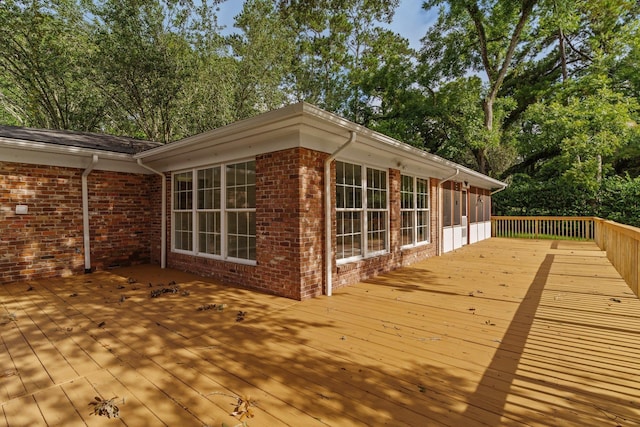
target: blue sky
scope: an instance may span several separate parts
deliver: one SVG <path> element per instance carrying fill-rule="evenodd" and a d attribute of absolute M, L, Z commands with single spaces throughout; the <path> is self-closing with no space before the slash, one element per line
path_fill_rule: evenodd
<path fill-rule="evenodd" d="M 390 29 L 408 39 L 412 48 L 419 49 L 421 46 L 420 40 L 426 32 L 427 27 L 433 23 L 437 17 L 437 11 L 429 13 L 422 9 L 422 0 L 400 0 L 399 6 L 395 13 Z M 241 11 L 243 0 L 227 0 L 220 5 L 219 19 L 219 23 L 226 26 L 228 30 L 232 30 L 233 24 L 233 18 Z"/>

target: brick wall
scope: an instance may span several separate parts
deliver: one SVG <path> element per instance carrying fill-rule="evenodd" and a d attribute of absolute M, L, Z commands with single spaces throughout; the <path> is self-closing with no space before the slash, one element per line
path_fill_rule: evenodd
<path fill-rule="evenodd" d="M 235 263 L 217 259 L 199 257 L 168 251 L 167 266 L 215 278 L 227 283 L 299 300 L 303 300 L 322 294 L 324 285 L 324 209 L 323 186 L 324 164 L 327 154 L 301 148 L 296 148 L 259 155 L 256 159 L 256 211 L 257 261 L 255 266 Z M 438 233 L 436 227 L 437 201 L 437 180 L 431 180 L 431 242 L 414 248 L 401 249 L 400 232 L 400 170 L 389 169 L 390 233 L 390 253 L 338 266 L 333 262 L 333 288 L 346 286 L 376 275 L 436 255 Z M 171 215 L 169 202 L 168 207 L 168 248 L 171 248 Z M 332 167 L 332 199 L 335 200 L 335 161 Z M 335 229 L 335 208 L 333 205 L 333 249 L 336 249 Z M 166 193 L 170 201 L 170 184 Z"/>
<path fill-rule="evenodd" d="M 84 271 L 84 258 L 81 183 L 82 170 L 78 169 L 0 162 L 0 283 L 76 274 Z M 92 260 L 92 267 L 100 269 L 116 265 L 149 262 L 150 230 L 153 215 L 148 196 L 150 176 L 98 171 L 93 171 L 88 177 Z M 28 205 L 28 215 L 17 215 L 14 208 L 19 204 Z"/>
<path fill-rule="evenodd" d="M 389 200 L 390 230 L 389 253 L 387 254 L 338 265 L 334 263 L 334 270 L 333 289 L 357 283 L 363 280 L 400 267 L 409 265 L 437 254 L 437 243 L 438 239 L 437 224 L 437 180 L 430 179 L 430 198 L 431 238 L 429 243 L 411 248 L 401 249 L 400 186 L 401 171 L 394 169 L 389 169 Z M 335 252 L 336 246 L 335 234 L 336 226 L 334 214 L 333 227 L 333 246 Z M 334 187 L 332 199 L 336 197 Z M 333 174 L 335 178 L 335 169 Z"/>
<path fill-rule="evenodd" d="M 301 147 L 259 155 L 256 159 L 256 266 L 246 265 L 214 259 L 169 252 L 167 264 L 171 267 L 217 278 L 225 282 L 299 300 L 322 294 L 322 235 L 323 229 L 322 188 L 324 155 Z"/>
<path fill-rule="evenodd" d="M 94 170 L 88 177 L 88 183 L 91 241 L 91 261 L 93 269 L 104 269 L 112 267 L 150 263 L 151 233 L 159 233 L 159 206 L 152 206 L 150 198 L 151 184 L 160 181 L 156 175 L 138 175 Z"/>

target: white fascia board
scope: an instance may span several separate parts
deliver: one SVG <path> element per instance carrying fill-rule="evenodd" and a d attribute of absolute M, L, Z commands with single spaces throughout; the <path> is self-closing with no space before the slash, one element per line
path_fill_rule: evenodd
<path fill-rule="evenodd" d="M 460 181 L 467 181 L 473 185 L 484 188 L 501 188 L 506 184 L 470 169 L 357 124 L 307 103 L 301 102 L 257 116 L 134 155 L 156 169 L 164 172 L 210 164 L 297 147 L 303 147 L 326 153 L 332 153 L 349 139 L 351 130 L 357 133 L 357 142 L 340 155 L 344 158 L 370 162 L 372 166 L 396 168 L 410 173 L 442 179 L 460 170 Z"/>
<path fill-rule="evenodd" d="M 424 177 L 430 177 L 440 179 L 447 177 L 459 170 L 459 175 L 456 180 L 462 182 L 466 181 L 475 186 L 488 189 L 506 187 L 505 183 L 443 158 L 366 128 L 344 120 L 334 123 L 344 127 L 336 129 L 335 125 L 330 127 L 314 124 L 308 120 L 302 136 L 302 146 L 329 153 L 333 151 L 348 139 L 348 131 L 353 130 L 358 134 L 357 142 L 349 146 L 338 158 L 347 161 L 366 164 L 374 167 L 399 169 L 402 173 Z M 328 138 L 329 133 L 334 137 Z"/>
<path fill-rule="evenodd" d="M 164 159 L 169 159 L 177 155 L 182 155 L 193 152 L 201 152 L 209 150 L 220 151 L 229 150 L 225 148 L 220 148 L 226 145 L 252 145 L 272 140 L 279 135 L 285 135 L 293 132 L 292 128 L 300 122 L 299 118 L 303 110 L 303 103 L 299 103 L 230 124 L 226 126 L 196 135 L 136 154 L 134 158 L 141 158 L 145 163 L 156 164 L 162 164 Z M 274 150 L 261 149 L 261 152 L 269 152 Z"/>
<path fill-rule="evenodd" d="M 19 163 L 85 169 L 95 153 L 99 159 L 95 169 L 118 172 L 142 174 L 150 174 L 149 171 L 139 166 L 130 154 L 122 153 L 117 153 L 106 151 L 58 145 L 8 138 L 0 137 L 0 161 Z"/>
<path fill-rule="evenodd" d="M 208 166 L 246 158 L 256 157 L 261 154 L 287 149 L 300 146 L 300 140 L 299 131 L 294 128 L 286 128 L 275 131 L 265 132 L 259 135 L 246 136 L 240 139 L 228 140 L 224 142 L 213 141 L 209 144 L 191 146 L 188 151 L 180 149 L 173 152 L 164 152 L 159 155 L 140 157 L 144 163 L 162 172 L 167 172 Z"/>

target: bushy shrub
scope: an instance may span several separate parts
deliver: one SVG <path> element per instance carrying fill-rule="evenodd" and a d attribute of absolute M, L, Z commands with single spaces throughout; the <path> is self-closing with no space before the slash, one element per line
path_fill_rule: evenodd
<path fill-rule="evenodd" d="M 604 179 L 597 190 L 582 185 L 578 182 L 570 183 L 562 179 L 539 182 L 525 175 L 516 175 L 506 190 L 493 195 L 493 215 L 556 216 L 595 216 L 634 226 L 640 227 L 640 177 L 633 178 L 616 176 Z"/>

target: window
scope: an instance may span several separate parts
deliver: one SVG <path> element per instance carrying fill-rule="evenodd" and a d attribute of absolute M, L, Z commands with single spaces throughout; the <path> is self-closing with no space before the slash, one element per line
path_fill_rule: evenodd
<path fill-rule="evenodd" d="M 255 160 L 240 163 L 223 165 L 173 174 L 173 250 L 188 252 L 195 255 L 252 261 L 256 260 L 255 193 Z"/>
<path fill-rule="evenodd" d="M 362 203 L 363 195 L 361 166 L 339 162 L 336 162 L 336 207 L 337 235 L 337 259 L 343 259 L 362 255 L 362 215 L 363 207 Z"/>
<path fill-rule="evenodd" d="M 214 255 L 221 255 L 221 167 L 197 170 L 198 180 L 198 208 L 197 212 L 198 232 L 198 252 Z"/>
<path fill-rule="evenodd" d="M 371 253 L 385 251 L 387 248 L 387 196 L 387 172 L 379 170 L 368 168 L 366 184 L 367 186 L 367 252 Z"/>
<path fill-rule="evenodd" d="M 415 196 L 414 183 L 415 179 L 413 177 L 402 175 L 401 178 L 401 245 L 404 246 L 415 244 L 415 237 L 414 233 L 415 227 Z"/>
<path fill-rule="evenodd" d="M 401 177 L 401 246 L 409 246 L 424 242 L 428 242 L 430 237 L 430 215 L 429 192 L 429 180 L 425 179 L 403 175 Z"/>
<path fill-rule="evenodd" d="M 226 184 L 228 247 L 228 257 L 255 260 L 256 242 L 255 219 L 255 161 L 226 166 Z"/>
<path fill-rule="evenodd" d="M 336 162 L 336 211 L 337 233 L 337 251 L 336 258 L 342 260 L 357 257 L 370 256 L 386 252 L 388 248 L 388 222 L 387 171 L 380 170 L 343 162 Z"/>
<path fill-rule="evenodd" d="M 181 250 L 192 251 L 193 211 L 192 201 L 193 199 L 193 177 L 191 172 L 174 174 L 174 222 L 173 226 L 174 232 L 174 247 Z"/>

